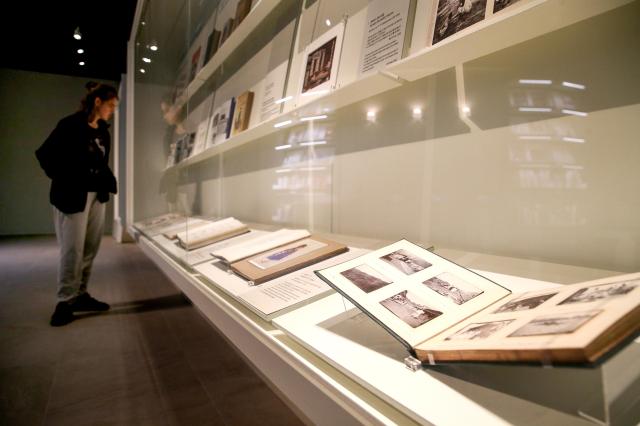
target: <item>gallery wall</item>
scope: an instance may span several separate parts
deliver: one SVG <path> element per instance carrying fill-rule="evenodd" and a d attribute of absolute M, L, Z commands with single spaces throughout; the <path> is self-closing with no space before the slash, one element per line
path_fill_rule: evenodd
<path fill-rule="evenodd" d="M 39 166 L 34 153 L 61 118 L 78 110 L 80 100 L 85 93 L 84 86 L 88 80 L 84 78 L 0 68 L 0 143 L 3 151 L 0 159 L 0 235 L 26 235 L 53 234 L 52 210 L 49 201 L 49 180 Z M 113 214 L 110 202 L 107 208 L 106 228 L 104 232 L 111 232 L 111 227 Z M 116 86 L 114 82 L 106 82 Z"/>

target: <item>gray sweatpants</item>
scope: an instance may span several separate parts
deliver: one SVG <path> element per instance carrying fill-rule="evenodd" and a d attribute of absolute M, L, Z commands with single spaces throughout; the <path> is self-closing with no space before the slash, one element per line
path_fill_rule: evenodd
<path fill-rule="evenodd" d="M 87 286 L 93 261 L 98 251 L 103 233 L 105 212 L 105 205 L 97 200 L 95 192 L 88 192 L 87 203 L 83 212 L 71 214 L 65 214 L 54 207 L 54 221 L 57 238 L 60 249 L 60 261 L 58 273 L 58 288 L 57 295 L 58 301 L 70 301 L 87 291 Z"/>

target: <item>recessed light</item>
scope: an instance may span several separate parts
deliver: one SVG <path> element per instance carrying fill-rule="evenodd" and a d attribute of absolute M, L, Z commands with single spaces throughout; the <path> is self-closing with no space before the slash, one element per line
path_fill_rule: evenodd
<path fill-rule="evenodd" d="M 150 63 L 151 61 L 151 59 L 146 57 L 142 57 L 142 61 L 146 63 Z"/>
<path fill-rule="evenodd" d="M 84 66 L 85 64 L 85 62 L 84 61 L 80 61 L 79 64 L 80 66 Z"/>
<path fill-rule="evenodd" d="M 146 70 L 143 68 L 141 68 L 140 71 L 142 74 L 146 73 Z"/>
<path fill-rule="evenodd" d="M 82 54 L 84 53 L 84 49 L 78 49 L 77 52 L 78 54 Z"/>

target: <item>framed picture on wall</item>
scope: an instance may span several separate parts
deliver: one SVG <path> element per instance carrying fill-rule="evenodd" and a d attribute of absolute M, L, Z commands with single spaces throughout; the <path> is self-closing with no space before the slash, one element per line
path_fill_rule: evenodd
<path fill-rule="evenodd" d="M 326 91 L 334 89 L 336 84 L 344 30 L 344 23 L 340 23 L 316 39 L 306 47 L 302 67 L 300 86 L 300 95 L 305 96 L 326 93 Z"/>
<path fill-rule="evenodd" d="M 433 29 L 432 44 L 435 44 L 478 22 L 482 21 L 485 17 L 487 6 L 487 0 L 434 0 L 436 5 Z"/>

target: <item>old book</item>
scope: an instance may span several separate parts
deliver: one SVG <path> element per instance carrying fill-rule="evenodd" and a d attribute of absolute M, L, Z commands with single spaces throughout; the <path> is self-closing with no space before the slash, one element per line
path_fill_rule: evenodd
<path fill-rule="evenodd" d="M 239 275 L 255 284 L 259 284 L 329 258 L 348 250 L 346 245 L 312 235 L 309 237 L 276 247 L 231 264 L 231 269 Z"/>
<path fill-rule="evenodd" d="M 193 81 L 198 72 L 202 66 L 202 49 L 200 45 L 192 55 L 191 60 L 191 65 L 189 77 L 189 82 Z"/>
<path fill-rule="evenodd" d="M 318 276 L 346 297 L 383 327 L 424 363 L 459 361 L 531 362 L 550 363 L 593 363 L 613 347 L 640 330 L 640 273 L 516 294 L 488 279 L 407 241 L 402 240 L 353 260 L 316 272 Z"/>
<path fill-rule="evenodd" d="M 218 144 L 223 142 L 230 137 L 232 121 L 235 109 L 235 98 L 231 98 L 231 99 L 223 103 L 216 111 L 217 116 L 214 114 L 214 121 L 217 117 L 216 131 L 215 129 L 213 140 L 213 145 Z"/>
<path fill-rule="evenodd" d="M 237 5 L 236 10 L 233 26 L 234 31 L 249 13 L 251 9 L 252 0 L 240 0 Z"/>
<path fill-rule="evenodd" d="M 206 225 L 212 223 L 210 220 L 206 220 L 197 218 L 190 218 L 182 223 L 174 227 L 167 229 L 162 232 L 162 235 L 169 240 L 173 240 L 177 239 L 178 234 L 188 229 L 190 231 Z"/>
<path fill-rule="evenodd" d="M 162 215 L 153 217 L 137 222 L 133 224 L 136 228 L 142 231 L 148 228 L 162 225 L 183 217 L 183 216 L 177 213 L 167 213 Z"/>
<path fill-rule="evenodd" d="M 220 250 L 213 251 L 212 255 L 228 265 L 254 255 L 310 236 L 310 234 L 307 230 L 301 229 L 292 230 L 290 229 L 283 229 L 269 233 L 243 243 Z"/>
<path fill-rule="evenodd" d="M 218 49 L 220 42 L 221 31 L 214 29 L 208 38 L 204 61 L 205 66 L 210 59 L 214 56 Z"/>
<path fill-rule="evenodd" d="M 205 118 L 198 126 L 195 136 L 194 147 L 191 155 L 195 155 L 205 150 L 207 141 L 207 133 L 209 125 L 209 120 Z"/>
<path fill-rule="evenodd" d="M 212 285 L 221 289 L 242 303 L 266 321 L 323 297 L 334 291 L 314 274 L 314 269 L 329 267 L 348 260 L 364 253 L 363 249 L 352 248 L 347 252 L 303 268 L 289 274 L 276 278 L 257 286 L 253 285 L 246 280 L 235 274 L 229 274 L 226 268 L 220 268 L 219 262 L 204 262 L 196 266 L 195 270 L 210 281 Z"/>
<path fill-rule="evenodd" d="M 234 18 L 229 18 L 224 25 L 223 28 L 220 38 L 220 46 L 223 46 L 222 45 L 231 34 L 234 28 L 233 26 L 234 22 Z"/>
<path fill-rule="evenodd" d="M 253 103 L 254 93 L 250 91 L 246 91 L 237 97 L 232 127 L 231 136 L 235 135 L 247 129 L 249 126 L 250 117 Z"/>
<path fill-rule="evenodd" d="M 198 227 L 194 229 L 188 229 L 177 234 L 177 238 L 180 245 L 186 249 L 190 250 L 198 248 L 242 234 L 249 232 L 248 226 L 234 218 L 230 217 L 210 223 L 206 225 Z"/>

